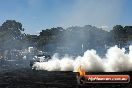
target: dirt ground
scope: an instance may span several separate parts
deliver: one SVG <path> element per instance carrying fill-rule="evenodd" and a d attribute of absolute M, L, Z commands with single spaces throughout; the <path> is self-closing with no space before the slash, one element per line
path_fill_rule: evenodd
<path fill-rule="evenodd" d="M 0 88 L 82 88 L 80 87 L 85 88 L 85 87 L 88 88 L 132 88 L 132 81 L 129 82 L 131 83 L 113 84 L 112 83 L 106 84 L 98 84 L 92 83 L 94 84 L 88 84 L 81 86 L 77 84 L 76 75 L 76 73 L 72 72 L 68 71 L 70 72 L 50 71 L 52 72 L 44 71 L 39 71 L 33 70 L 29 67 L 17 68 L 16 69 L 14 65 L 14 69 L 8 69 L 13 65 L 9 65 L 9 67 L 6 63 L 6 65 L 0 66 Z M 132 80 L 132 72 L 118 72 L 114 73 L 98 72 L 89 72 L 86 74 L 129 74 Z"/>

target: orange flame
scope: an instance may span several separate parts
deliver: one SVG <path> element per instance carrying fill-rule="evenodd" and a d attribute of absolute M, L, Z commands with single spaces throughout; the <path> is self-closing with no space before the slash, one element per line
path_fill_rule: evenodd
<path fill-rule="evenodd" d="M 80 75 L 80 76 L 84 76 L 85 75 L 85 71 L 82 67 L 81 64 L 78 69 L 78 71 Z"/>

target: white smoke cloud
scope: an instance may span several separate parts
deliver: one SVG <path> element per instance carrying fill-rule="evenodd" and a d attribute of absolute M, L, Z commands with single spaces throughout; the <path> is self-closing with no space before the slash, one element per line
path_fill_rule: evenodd
<path fill-rule="evenodd" d="M 125 49 L 121 49 L 116 46 L 115 46 L 113 47 L 112 47 L 107 50 L 106 57 L 102 58 L 97 55 L 95 50 L 87 50 L 86 53 L 85 51 L 83 56 L 79 56 L 75 58 L 69 57 L 67 56 L 60 59 L 55 55 L 54 55 L 52 59 L 47 62 L 35 62 L 33 66 L 36 70 L 40 70 L 55 71 L 77 71 L 77 69 L 80 65 L 87 71 L 99 71 L 110 72 L 127 71 L 131 71 L 132 69 L 132 46 L 129 47 L 130 52 L 129 53 L 125 53 Z"/>

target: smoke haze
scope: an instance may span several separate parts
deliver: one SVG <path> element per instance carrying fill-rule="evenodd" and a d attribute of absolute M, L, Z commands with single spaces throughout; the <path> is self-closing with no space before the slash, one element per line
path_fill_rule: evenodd
<path fill-rule="evenodd" d="M 76 0 L 76 4 L 75 2 L 74 5 L 68 13 L 69 14 L 63 14 L 62 16 L 62 20 L 60 24 L 65 25 L 71 26 L 72 25 L 82 25 L 80 26 L 88 24 L 98 26 L 108 25 L 109 26 L 116 24 L 120 18 L 121 14 L 122 14 L 123 2 L 122 0 L 99 0 L 101 1 L 95 0 Z"/>

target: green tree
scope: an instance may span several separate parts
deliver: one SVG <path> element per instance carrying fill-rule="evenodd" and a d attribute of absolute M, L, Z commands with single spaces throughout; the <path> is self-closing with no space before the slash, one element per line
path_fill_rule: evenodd
<path fill-rule="evenodd" d="M 23 36 L 21 32 L 24 31 L 24 28 L 23 28 L 21 23 L 19 22 L 14 21 L 16 20 L 5 20 L 7 21 L 3 23 L 1 27 L 0 25 L 0 39 L 1 45 L 0 43 L 1 47 L 1 48 L 5 49 L 9 49 L 21 47 L 20 44 L 22 43 L 20 43 L 23 38 Z"/>

